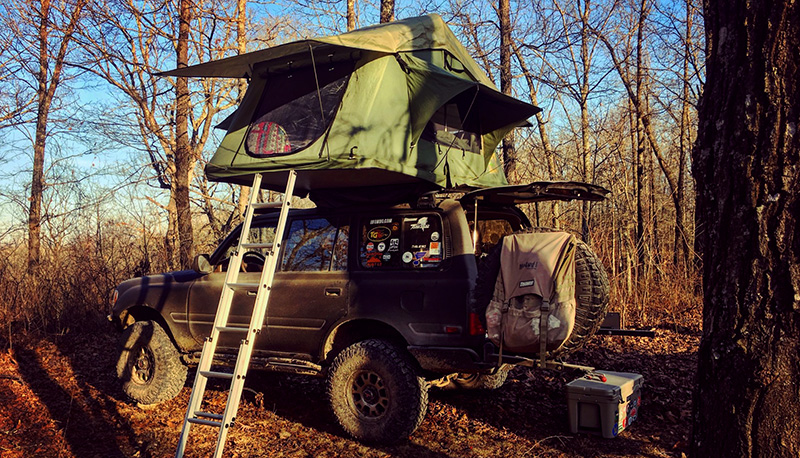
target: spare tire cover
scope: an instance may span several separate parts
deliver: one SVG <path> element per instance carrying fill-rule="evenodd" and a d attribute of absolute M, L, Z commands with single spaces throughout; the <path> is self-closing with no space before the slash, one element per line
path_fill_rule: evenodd
<path fill-rule="evenodd" d="M 577 239 L 575 256 L 576 280 L 575 288 L 576 304 L 576 313 L 574 326 L 569 336 L 559 348 L 552 352 L 547 353 L 549 357 L 564 356 L 580 348 L 599 328 L 605 316 L 608 306 L 610 289 L 607 274 L 597 255 L 583 242 Z M 474 311 L 484 320 L 487 307 L 493 295 L 497 277 L 500 269 L 500 261 L 502 244 L 498 243 L 480 264 L 473 305 Z M 556 229 L 535 227 L 516 232 L 517 233 L 552 232 Z"/>

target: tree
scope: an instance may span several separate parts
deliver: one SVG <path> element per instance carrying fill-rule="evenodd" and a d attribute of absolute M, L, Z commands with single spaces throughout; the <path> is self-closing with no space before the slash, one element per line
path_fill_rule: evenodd
<path fill-rule="evenodd" d="M 351 31 L 355 29 L 356 25 L 355 0 L 347 0 L 346 11 L 346 30 Z"/>
<path fill-rule="evenodd" d="M 190 265 L 194 241 L 190 193 L 196 167 L 211 133 L 213 116 L 234 104 L 236 84 L 226 80 L 199 79 L 190 83 L 184 78 L 162 78 L 156 74 L 163 70 L 187 65 L 189 61 L 202 61 L 225 57 L 235 51 L 238 26 L 235 17 L 226 17 L 225 8 L 237 9 L 238 2 L 171 0 L 145 0 L 123 3 L 106 0 L 93 3 L 92 24 L 85 27 L 81 36 L 81 47 L 91 61 L 88 69 L 116 90 L 115 94 L 122 95 L 122 107 L 117 107 L 117 129 L 111 133 L 115 142 L 124 142 L 145 152 L 159 188 L 169 190 L 169 202 L 162 207 L 167 211 L 168 229 L 165 239 L 165 250 L 174 267 Z"/>
<path fill-rule="evenodd" d="M 193 150 L 189 136 L 189 128 L 190 96 L 187 77 L 177 77 L 175 84 L 175 139 L 174 158 L 175 170 L 173 178 L 174 183 L 172 188 L 177 216 L 177 224 L 179 240 L 179 252 L 180 266 L 187 269 L 190 265 L 193 254 L 194 236 L 192 226 L 190 192 L 190 185 L 198 155 Z M 176 44 L 177 68 L 184 68 L 188 66 L 189 60 L 189 42 L 191 26 L 194 12 L 192 0 L 179 0 L 179 20 L 178 35 Z"/>
<path fill-rule="evenodd" d="M 32 65 L 23 63 L 22 67 L 35 79 L 35 104 L 36 108 L 35 131 L 33 142 L 33 161 L 29 210 L 28 217 L 28 254 L 27 258 L 28 272 L 34 273 L 40 262 L 41 249 L 42 197 L 45 186 L 44 177 L 45 154 L 48 136 L 49 119 L 59 86 L 65 77 L 65 64 L 68 54 L 73 49 L 74 34 L 82 15 L 83 9 L 88 0 L 78 0 L 51 5 L 50 0 L 42 0 L 38 2 L 24 3 L 16 2 L 5 6 L 20 20 L 15 26 L 20 28 L 15 33 L 18 39 L 25 40 L 29 32 L 32 38 L 28 48 L 24 46 L 18 48 L 20 63 L 29 58 L 36 64 Z M 27 55 L 29 49 L 37 51 L 34 56 Z"/>
<path fill-rule="evenodd" d="M 380 0 L 380 23 L 386 23 L 394 21 L 395 7 L 395 0 Z M 348 27 L 350 23 L 348 18 Z"/>
<path fill-rule="evenodd" d="M 699 354 L 698 386 L 695 397 L 694 436 L 692 445 L 694 456 L 749 457 L 753 456 L 800 457 L 800 274 L 800 137 L 797 133 L 797 121 L 800 117 L 800 76 L 797 52 L 800 41 L 800 3 L 791 1 L 760 2 L 704 0 L 707 47 L 707 78 L 700 105 L 698 138 L 693 153 L 693 173 L 697 183 L 697 219 L 700 226 L 698 238 L 704 258 L 703 275 L 704 290 L 703 333 Z"/>

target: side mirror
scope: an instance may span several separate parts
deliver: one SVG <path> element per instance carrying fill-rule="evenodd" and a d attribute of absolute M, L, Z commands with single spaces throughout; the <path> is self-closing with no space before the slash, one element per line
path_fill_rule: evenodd
<path fill-rule="evenodd" d="M 198 254 L 193 260 L 192 265 L 192 269 L 201 274 L 207 274 L 213 272 L 213 267 L 210 262 L 209 256 L 206 254 Z"/>

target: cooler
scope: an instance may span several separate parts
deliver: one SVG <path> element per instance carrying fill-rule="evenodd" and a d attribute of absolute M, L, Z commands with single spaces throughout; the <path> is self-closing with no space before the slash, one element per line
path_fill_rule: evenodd
<path fill-rule="evenodd" d="M 615 437 L 637 419 L 639 409 L 641 405 L 641 388 L 643 384 L 643 378 L 641 374 L 604 371 L 597 371 L 570 382 L 566 386 L 570 427 L 572 433 L 582 432 L 601 435 L 605 438 L 611 438 Z"/>

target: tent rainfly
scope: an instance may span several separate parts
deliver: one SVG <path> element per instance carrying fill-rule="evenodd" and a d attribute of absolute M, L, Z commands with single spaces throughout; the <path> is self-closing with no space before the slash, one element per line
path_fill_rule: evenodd
<path fill-rule="evenodd" d="M 264 173 L 263 186 L 282 191 L 288 169 L 298 170 L 297 194 L 324 194 L 344 187 L 364 196 L 365 187 L 371 187 L 370 198 L 399 189 L 419 191 L 460 187 L 479 188 L 508 185 L 496 149 L 503 136 L 541 110 L 534 106 L 500 93 L 439 16 L 434 14 L 369 27 L 335 36 L 308 39 L 166 72 L 165 76 L 249 78 L 248 90 L 236 111 L 218 126 L 228 131 L 205 170 L 211 180 L 249 185 L 254 173 Z"/>

